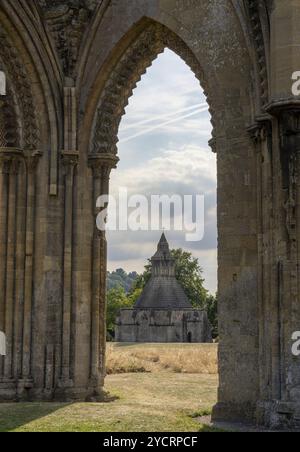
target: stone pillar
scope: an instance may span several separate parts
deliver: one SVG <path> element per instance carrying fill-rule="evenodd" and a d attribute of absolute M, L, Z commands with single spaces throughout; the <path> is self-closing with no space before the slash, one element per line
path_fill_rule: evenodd
<path fill-rule="evenodd" d="M 8 213 L 7 245 L 6 282 L 5 309 L 5 332 L 7 339 L 7 354 L 5 358 L 4 369 L 4 375 L 6 379 L 13 379 L 13 331 L 15 296 L 15 277 L 16 241 L 16 217 L 17 195 L 17 178 L 20 162 L 18 157 L 13 156 L 11 160 L 9 179 Z"/>
<path fill-rule="evenodd" d="M 257 161 L 257 214 L 258 222 L 257 226 L 258 268 L 258 303 L 259 335 L 259 398 L 257 406 L 257 418 L 261 424 L 264 422 L 265 410 L 265 403 L 271 398 L 270 388 L 270 384 L 272 372 L 272 355 L 270 341 L 270 334 L 271 314 L 275 313 L 271 305 L 272 263 L 273 246 L 272 239 L 272 215 L 273 209 L 272 174 L 272 117 L 267 117 L 248 129 L 256 149 Z"/>
<path fill-rule="evenodd" d="M 62 154 L 62 161 L 64 169 L 65 187 L 65 207 L 64 230 L 64 251 L 63 276 L 64 280 L 63 285 L 63 307 L 62 330 L 62 364 L 61 375 L 59 385 L 64 390 L 72 388 L 73 386 L 71 371 L 72 364 L 71 359 L 71 334 L 73 291 L 73 214 L 74 180 L 74 172 L 78 163 L 79 153 L 76 151 L 64 151 Z"/>
<path fill-rule="evenodd" d="M 32 362 L 32 326 L 33 304 L 33 276 L 34 254 L 35 213 L 36 191 L 36 172 L 40 156 L 38 152 L 29 152 L 25 155 L 26 173 L 27 177 L 26 194 L 26 222 L 25 245 L 25 258 L 24 281 L 24 305 L 23 328 L 22 353 L 22 370 L 19 382 L 19 390 L 21 393 L 22 389 L 30 389 L 32 386 L 32 370 L 31 366 Z"/>
<path fill-rule="evenodd" d="M 270 318 L 271 354 L 272 370 L 270 403 L 266 413 L 266 421 L 275 426 L 295 426 L 300 413 L 300 362 L 292 356 L 291 345 L 292 332 L 299 331 L 300 321 L 300 269 L 299 265 L 300 257 L 300 108 L 293 102 L 273 101 L 267 110 L 274 116 L 276 125 L 276 133 L 273 137 L 274 143 L 280 143 L 274 149 L 273 157 L 274 175 L 273 180 L 274 210 L 278 214 L 274 217 L 273 240 L 273 277 L 270 291 L 271 295 Z"/>
<path fill-rule="evenodd" d="M 105 231 L 101 231 L 97 229 L 96 221 L 99 210 L 96 206 L 98 197 L 109 193 L 109 178 L 111 169 L 116 167 L 118 160 L 117 156 L 104 154 L 99 154 L 90 157 L 89 162 L 93 175 L 93 201 L 94 223 L 94 230 L 92 248 L 92 289 L 91 312 L 91 338 L 90 361 L 90 391 L 89 400 L 102 400 L 102 388 L 104 384 L 105 370 L 105 357 L 106 335 L 105 321 L 106 317 L 106 274 L 107 246 L 106 242 Z"/>
<path fill-rule="evenodd" d="M 10 169 L 10 164 L 11 162 L 8 156 L 1 152 L 0 155 L 0 331 L 5 332 L 5 302 L 6 280 L 6 268 L 7 246 L 7 223 L 8 201 L 8 180 Z M 4 357 L 0 356 L 0 380 L 3 376 L 4 370 Z"/>
<path fill-rule="evenodd" d="M 295 424 L 300 414 L 300 392 L 299 363 L 293 359 L 291 351 L 291 339 L 293 330 L 299 330 L 300 320 L 300 275 L 299 271 L 300 193 L 298 189 L 298 179 L 300 123 L 299 119 L 300 99 L 294 96 L 292 90 L 294 72 L 300 71 L 300 33 L 298 25 L 300 14 L 300 4 L 298 0 L 292 0 L 287 3 L 280 0 L 274 0 L 270 18 L 271 39 L 270 72 L 270 102 L 265 111 L 272 117 L 272 146 L 269 166 L 271 173 L 265 172 L 262 178 L 264 189 L 268 191 L 271 200 L 263 202 L 266 207 L 269 203 L 269 212 L 263 210 L 264 260 L 268 265 L 263 265 L 264 277 L 264 297 L 267 308 L 264 314 L 267 331 L 265 345 L 266 368 L 264 378 L 267 383 L 263 419 L 268 424 L 275 426 Z M 266 237 L 268 237 L 268 248 L 266 248 Z"/>
<path fill-rule="evenodd" d="M 15 305 L 16 301 L 15 293 L 16 287 L 16 244 L 17 238 L 16 233 L 17 221 L 16 223 L 17 203 L 17 180 L 20 162 L 21 152 L 14 148 L 0 148 L 0 201 L 1 205 L 0 220 L 0 236 L 1 240 L 0 249 L 0 323 L 0 330 L 6 334 L 6 357 L 1 357 L 0 364 L 0 392 L 5 391 L 3 393 L 5 398 L 12 399 L 16 398 L 15 387 L 14 357 L 15 329 L 15 313 L 16 309 Z"/>

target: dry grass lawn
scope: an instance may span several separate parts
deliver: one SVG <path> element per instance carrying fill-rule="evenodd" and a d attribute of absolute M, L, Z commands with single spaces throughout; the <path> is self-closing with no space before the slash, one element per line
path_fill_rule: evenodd
<path fill-rule="evenodd" d="M 109 374 L 149 372 L 153 373 L 162 372 L 168 372 L 198 374 L 206 374 L 213 375 L 217 373 L 218 358 L 217 357 L 217 344 L 117 344 L 109 343 L 107 349 L 107 373 Z"/>
<path fill-rule="evenodd" d="M 187 345 L 122 345 L 109 345 L 108 364 L 111 370 L 124 372 L 130 365 L 135 373 L 117 373 L 109 375 L 106 380 L 106 389 L 110 396 L 105 403 L 49 404 L 45 403 L 23 404 L 0 404 L 0 432 L 165 432 L 192 432 L 210 430 L 206 427 L 200 425 L 196 417 L 209 413 L 216 400 L 218 379 L 214 372 L 217 346 Z M 139 366 L 145 367 L 144 371 L 136 372 Z M 196 373 L 198 368 L 203 373 Z M 212 362 L 208 361 L 209 356 Z"/>

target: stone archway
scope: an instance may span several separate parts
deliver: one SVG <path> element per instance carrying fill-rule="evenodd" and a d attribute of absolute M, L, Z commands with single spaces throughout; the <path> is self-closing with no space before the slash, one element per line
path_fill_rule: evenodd
<path fill-rule="evenodd" d="M 211 61 L 202 61 L 180 37 L 166 26 L 152 20 L 144 18 L 127 33 L 123 39 L 126 45 L 119 57 L 107 71 L 108 77 L 102 82 L 92 124 L 92 134 L 89 143 L 88 162 L 93 167 L 102 168 L 106 173 L 94 172 L 94 197 L 108 192 L 110 170 L 115 167 L 117 156 L 117 138 L 119 125 L 129 98 L 137 82 L 156 57 L 167 47 L 179 55 L 190 67 L 200 81 L 205 90 L 210 108 L 214 129 L 211 144 L 214 151 L 218 151 L 218 159 L 219 175 L 218 179 L 219 191 L 218 203 L 219 213 L 219 285 L 224 305 L 223 317 L 225 328 L 236 321 L 233 306 L 227 302 L 231 299 L 241 300 L 241 316 L 238 320 L 244 326 L 250 339 L 242 343 L 237 335 L 225 333 L 222 345 L 232 349 L 232 361 L 226 368 L 226 372 L 223 376 L 230 384 L 230 391 L 221 396 L 231 401 L 239 391 L 239 380 L 245 381 L 249 391 L 244 398 L 240 396 L 238 408 L 231 404 L 222 409 L 223 413 L 228 409 L 233 412 L 240 410 L 241 415 L 245 415 L 251 405 L 251 397 L 253 396 L 252 414 L 256 403 L 254 394 L 258 392 L 257 361 L 254 339 L 258 333 L 256 313 L 257 305 L 256 281 L 257 273 L 257 262 L 254 258 L 257 252 L 254 230 L 247 230 L 250 220 L 254 225 L 257 219 L 256 206 L 256 193 L 252 190 L 256 176 L 256 159 L 253 145 L 247 131 L 247 123 L 251 122 L 251 102 L 254 103 L 255 94 L 249 95 L 246 91 L 244 99 L 236 94 L 236 88 L 224 73 L 220 80 L 215 72 L 210 79 L 207 75 L 212 71 Z M 226 250 L 228 241 L 234 236 L 249 244 L 239 251 L 241 257 L 229 256 Z M 244 187 L 247 193 L 249 213 L 243 212 L 242 201 L 243 192 L 236 192 L 236 186 Z M 238 82 L 246 88 L 248 76 L 242 71 Z M 246 368 L 249 363 L 249 352 L 253 358 L 253 368 L 252 373 Z M 240 374 L 235 368 L 236 356 L 244 357 L 240 361 Z M 244 264 L 239 264 L 243 253 L 249 253 L 249 258 L 246 257 Z M 234 275 L 241 280 L 240 284 L 233 285 Z M 242 158 L 243 174 L 239 174 L 238 169 Z M 242 306 L 252 306 L 244 313 Z M 103 249 L 106 247 L 105 238 L 102 237 Z M 250 68 L 251 61 L 244 56 Z M 244 287 L 249 287 L 250 293 L 245 292 Z M 102 178 L 102 189 L 106 192 L 99 192 L 101 185 Z M 252 325 L 249 329 L 249 317 Z M 227 175 L 221 168 L 226 168 Z M 236 204 L 231 206 L 230 200 Z M 95 230 L 95 236 L 100 234 Z M 237 162 L 232 165 L 233 159 Z M 223 352 L 221 347 L 221 360 Z"/>

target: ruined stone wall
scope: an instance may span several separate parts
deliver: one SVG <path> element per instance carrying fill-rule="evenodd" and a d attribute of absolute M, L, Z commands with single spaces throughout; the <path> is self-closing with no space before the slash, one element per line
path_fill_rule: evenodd
<path fill-rule="evenodd" d="M 206 312 L 198 310 L 161 310 L 139 309 L 135 310 L 127 309 L 122 309 L 116 321 L 116 333 L 115 342 L 142 343 L 185 343 L 189 342 L 196 343 L 207 343 L 212 342 L 211 329 L 208 320 Z"/>

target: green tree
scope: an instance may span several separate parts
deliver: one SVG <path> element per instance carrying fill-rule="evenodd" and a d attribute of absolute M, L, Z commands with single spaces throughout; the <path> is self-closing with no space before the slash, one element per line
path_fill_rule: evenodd
<path fill-rule="evenodd" d="M 205 305 L 205 308 L 207 312 L 208 318 L 212 327 L 212 335 L 215 340 L 218 336 L 218 300 L 217 296 L 218 295 L 214 296 L 210 294 L 207 297 Z"/>
<path fill-rule="evenodd" d="M 115 322 L 119 312 L 123 308 L 131 308 L 133 305 L 133 300 L 129 297 L 127 297 L 126 293 L 123 287 L 117 287 L 113 288 L 107 292 L 107 330 L 110 335 L 114 336 L 115 326 Z"/>
<path fill-rule="evenodd" d="M 131 305 L 132 307 L 136 303 L 139 297 L 140 297 L 143 290 L 142 288 L 137 288 L 137 287 L 133 289 L 132 289 L 130 293 L 127 295 L 128 301 Z"/>
<path fill-rule="evenodd" d="M 132 272 L 128 274 L 121 268 L 111 272 L 107 272 L 107 284 L 108 290 L 110 290 L 114 288 L 123 287 L 126 293 L 130 292 L 133 286 L 138 275 L 136 272 Z"/>

